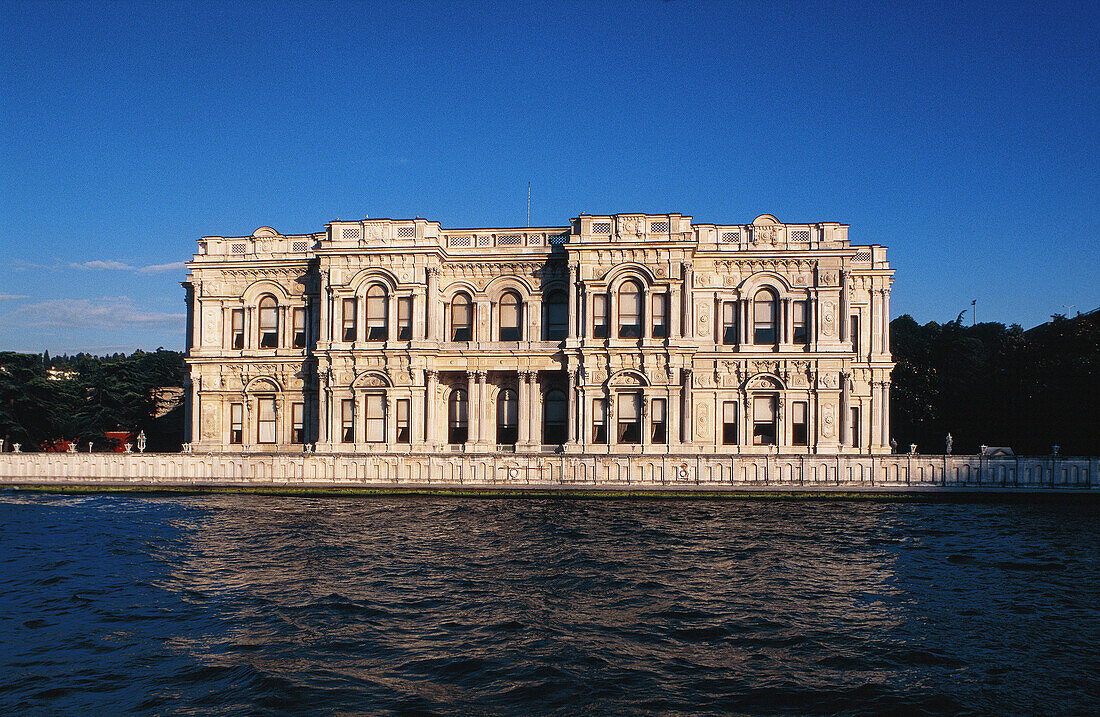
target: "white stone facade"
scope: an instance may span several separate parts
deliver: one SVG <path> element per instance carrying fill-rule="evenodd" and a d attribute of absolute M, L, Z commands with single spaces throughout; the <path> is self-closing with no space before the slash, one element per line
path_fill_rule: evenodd
<path fill-rule="evenodd" d="M 192 450 L 219 452 L 416 453 L 566 453 L 632 455 L 877 454 L 889 452 L 889 295 L 892 276 L 883 246 L 850 246 L 846 224 L 784 224 L 767 214 L 746 225 L 697 224 L 682 214 L 622 214 L 610 216 L 581 215 L 562 227 L 446 230 L 433 221 L 376 219 L 331 222 L 321 233 L 285 236 L 265 226 L 248 237 L 205 237 L 188 268 L 188 436 Z"/>

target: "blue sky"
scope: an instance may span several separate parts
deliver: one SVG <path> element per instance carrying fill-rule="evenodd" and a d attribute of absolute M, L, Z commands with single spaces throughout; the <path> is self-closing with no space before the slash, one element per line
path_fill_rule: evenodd
<path fill-rule="evenodd" d="M 977 298 L 978 319 L 1033 325 L 1071 305 L 1082 312 L 1100 306 L 1096 229 L 1100 222 L 1100 53 L 1097 3 L 733 3 L 640 1 L 627 3 L 128 3 L 0 2 L 0 349 L 61 352 L 183 348 L 183 263 L 202 235 L 240 235 L 267 224 L 287 233 L 317 231 L 334 218 L 425 216 L 449 226 L 523 225 L 527 182 L 532 182 L 532 224 L 562 224 L 581 212 L 678 211 L 704 222 L 740 223 L 766 212 L 788 221 L 840 221 L 850 224 L 852 242 L 885 244 L 896 272 L 891 309 L 922 321 L 949 321 Z"/>

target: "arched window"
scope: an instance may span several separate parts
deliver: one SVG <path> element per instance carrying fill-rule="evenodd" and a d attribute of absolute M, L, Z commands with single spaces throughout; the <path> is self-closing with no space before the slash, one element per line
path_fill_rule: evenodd
<path fill-rule="evenodd" d="M 368 289 L 366 296 L 366 341 L 384 341 L 388 339 L 387 313 L 387 297 L 385 289 L 381 285 L 375 284 Z"/>
<path fill-rule="evenodd" d="M 567 439 L 566 431 L 567 427 L 567 418 L 566 397 L 563 391 L 556 389 L 552 389 L 545 394 L 543 405 L 544 414 L 543 429 L 543 445 L 556 445 L 565 443 Z"/>
<path fill-rule="evenodd" d="M 259 347 L 264 348 L 278 348 L 278 307 L 275 298 L 271 296 L 266 296 L 259 302 L 259 332 L 260 336 Z"/>
<path fill-rule="evenodd" d="M 522 304 L 519 296 L 513 292 L 507 292 L 501 298 L 499 304 L 499 341 L 521 341 Z"/>
<path fill-rule="evenodd" d="M 618 334 L 619 338 L 640 338 L 642 334 L 642 291 L 640 286 L 631 280 L 621 286 L 618 293 L 618 309 L 619 329 Z"/>
<path fill-rule="evenodd" d="M 468 437 L 468 407 L 466 391 L 460 388 L 456 388 L 451 391 L 448 403 L 448 444 L 461 444 L 466 442 Z"/>
<path fill-rule="evenodd" d="M 458 293 L 451 302 L 451 340 L 457 342 L 468 342 L 472 340 L 473 315 L 473 307 L 469 296 L 463 293 Z"/>
<path fill-rule="evenodd" d="M 560 291 L 554 291 L 545 300 L 544 340 L 559 341 L 567 338 L 568 312 L 568 302 L 565 293 Z"/>
<path fill-rule="evenodd" d="M 497 399 L 497 444 L 502 445 L 516 444 L 518 435 L 518 402 L 516 390 L 504 389 L 499 392 Z"/>
<path fill-rule="evenodd" d="M 755 295 L 753 303 L 753 324 L 754 328 L 753 343 L 762 345 L 775 344 L 777 340 L 777 296 L 768 289 L 762 289 Z"/>

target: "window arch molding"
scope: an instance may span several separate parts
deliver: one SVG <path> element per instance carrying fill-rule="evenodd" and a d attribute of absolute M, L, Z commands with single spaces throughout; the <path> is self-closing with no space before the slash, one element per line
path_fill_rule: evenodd
<path fill-rule="evenodd" d="M 386 291 L 388 295 L 392 295 L 397 289 L 399 283 L 396 276 L 386 270 L 374 267 L 368 267 L 359 271 L 346 283 L 356 297 L 364 297 L 372 285 L 381 284 Z"/>
<path fill-rule="evenodd" d="M 760 272 L 745 279 L 737 288 L 739 293 L 742 298 L 752 299 L 760 289 L 770 289 L 780 298 L 807 298 L 805 288 L 801 287 L 797 288 L 791 286 L 785 278 L 773 272 Z"/>
<path fill-rule="evenodd" d="M 355 389 L 382 388 L 391 388 L 392 384 L 386 374 L 378 371 L 367 370 L 360 373 L 355 377 L 351 383 L 350 388 Z"/>
<path fill-rule="evenodd" d="M 493 278 L 486 286 L 482 293 L 494 304 L 498 303 L 505 293 L 516 292 L 525 303 L 539 293 L 523 278 L 515 275 L 502 275 Z M 472 293 L 476 290 L 469 286 L 468 291 Z"/>
<path fill-rule="evenodd" d="M 615 266 L 606 272 L 602 279 L 608 286 L 609 291 L 614 291 L 621 282 L 631 279 L 640 282 L 644 288 L 648 288 L 657 283 L 664 280 L 658 278 L 648 266 L 634 262 L 626 262 Z"/>
<path fill-rule="evenodd" d="M 247 306 L 258 306 L 260 300 L 265 296 L 272 296 L 278 305 L 283 306 L 290 304 L 293 300 L 286 288 L 279 284 L 269 280 L 260 280 L 249 285 L 241 295 L 241 302 Z M 298 296 L 297 300 L 304 301 L 304 297 Z"/>

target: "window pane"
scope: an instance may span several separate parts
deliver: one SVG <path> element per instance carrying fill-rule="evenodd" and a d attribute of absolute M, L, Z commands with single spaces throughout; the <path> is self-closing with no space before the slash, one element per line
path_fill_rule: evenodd
<path fill-rule="evenodd" d="M 546 325 L 545 336 L 546 340 L 561 340 L 566 338 L 567 332 L 568 308 L 566 296 L 560 292 L 555 292 L 548 297 L 546 307 Z"/>
<path fill-rule="evenodd" d="M 274 299 L 269 296 L 260 301 L 259 311 L 260 348 L 274 348 L 278 346 L 278 310 Z"/>
<path fill-rule="evenodd" d="M 619 338 L 637 338 L 641 336 L 641 329 L 642 297 L 640 287 L 632 282 L 627 282 L 619 289 Z"/>
<path fill-rule="evenodd" d="M 355 298 L 345 298 L 343 301 L 342 317 L 343 321 L 343 341 L 357 341 L 356 313 L 357 311 L 357 302 Z"/>
<path fill-rule="evenodd" d="M 385 441 L 384 430 L 384 396 L 377 394 L 369 394 L 365 396 L 365 414 L 366 418 L 365 429 L 365 440 L 368 442 L 381 442 Z"/>
<path fill-rule="evenodd" d="M 520 303 L 518 298 L 515 294 L 507 293 L 502 298 L 500 305 L 499 330 L 499 341 L 515 341 L 520 339 Z"/>
<path fill-rule="evenodd" d="M 593 296 L 593 324 L 594 338 L 608 338 L 608 321 L 607 317 L 608 309 L 608 297 L 604 294 L 597 294 Z"/>
<path fill-rule="evenodd" d="M 388 339 L 387 324 L 387 298 L 385 290 L 378 285 L 374 285 L 368 290 L 366 298 L 366 311 L 367 341 L 382 341 Z"/>
<path fill-rule="evenodd" d="M 753 305 L 754 327 L 754 344 L 774 344 L 776 340 L 775 322 L 776 314 L 776 300 L 769 291 L 762 291 L 757 294 Z"/>
<path fill-rule="evenodd" d="M 606 444 L 607 440 L 606 425 L 605 421 L 606 403 L 603 399 L 595 399 L 592 403 L 593 429 L 593 443 L 600 444 Z"/>
<path fill-rule="evenodd" d="M 795 301 L 792 305 L 793 342 L 806 343 L 808 336 L 807 326 L 808 314 L 807 301 Z"/>
<path fill-rule="evenodd" d="M 737 430 L 737 402 L 723 402 L 723 436 L 722 441 L 724 445 L 736 445 L 739 441 Z"/>
<path fill-rule="evenodd" d="M 736 314 L 737 302 L 723 302 L 723 343 L 729 345 L 738 343 Z"/>
<path fill-rule="evenodd" d="M 412 297 L 401 297 L 397 299 L 398 305 L 398 340 L 411 340 Z"/>
<path fill-rule="evenodd" d="M 396 441 L 399 443 L 409 443 L 411 439 L 409 427 L 409 409 L 410 401 L 406 399 L 401 399 L 396 401 L 396 418 L 397 422 L 396 429 Z"/>
<path fill-rule="evenodd" d="M 472 333 L 473 309 L 469 298 L 464 295 L 460 294 L 453 299 L 451 308 L 452 324 L 452 341 L 472 341 Z"/>
<path fill-rule="evenodd" d="M 653 320 L 652 336 L 656 338 L 666 337 L 667 333 L 668 295 L 663 293 L 653 295 L 652 300 L 652 308 Z"/>
<path fill-rule="evenodd" d="M 636 394 L 622 394 L 618 397 L 619 419 L 622 421 L 637 421 L 639 412 L 640 397 Z"/>

